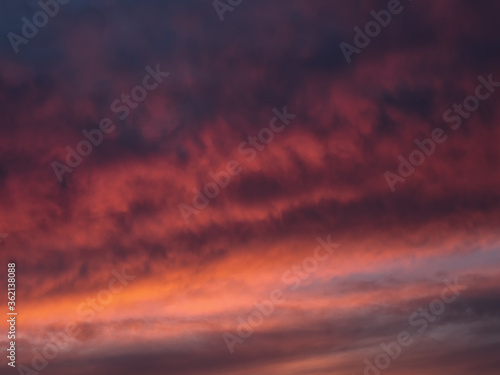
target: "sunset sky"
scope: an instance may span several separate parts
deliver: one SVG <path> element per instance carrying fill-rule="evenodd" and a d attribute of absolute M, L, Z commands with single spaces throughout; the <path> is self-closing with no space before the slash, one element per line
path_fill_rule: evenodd
<path fill-rule="evenodd" d="M 0 3 L 0 235 L 1 314 L 7 314 L 7 263 L 16 262 L 16 368 L 9 366 L 5 354 L 10 344 L 5 319 L 0 333 L 0 374 L 95 375 L 386 375 L 498 375 L 500 364 L 500 128 L 500 5 L 499 1 L 441 0 L 437 1 L 243 0 L 59 0 L 41 0 L 51 14 L 45 18 L 38 1 L 17 0 Z M 373 37 L 367 36 L 365 26 L 377 28 L 376 17 L 387 22 Z"/>

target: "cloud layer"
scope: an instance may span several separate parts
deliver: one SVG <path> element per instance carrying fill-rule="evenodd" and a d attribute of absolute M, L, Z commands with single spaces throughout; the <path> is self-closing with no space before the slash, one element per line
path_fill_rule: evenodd
<path fill-rule="evenodd" d="M 32 367 L 33 349 L 43 350 L 51 334 L 64 333 L 66 322 L 74 322 L 80 334 L 46 367 L 49 374 L 266 374 L 363 374 L 366 358 L 372 361 L 381 351 L 380 344 L 395 341 L 400 331 L 417 331 L 409 322 L 410 315 L 440 296 L 446 280 L 458 280 L 467 287 L 384 372 L 395 374 L 497 374 L 499 311 L 499 255 L 500 195 L 498 131 L 500 90 L 493 92 L 456 131 L 443 118 L 444 112 L 474 93 L 480 75 L 500 81 L 497 16 L 500 7 L 496 2 L 444 1 L 431 4 L 401 2 L 404 10 L 348 64 L 338 44 L 353 43 L 355 29 L 373 19 L 369 12 L 388 8 L 384 1 L 290 1 L 285 3 L 245 0 L 221 21 L 210 1 L 71 1 L 16 54 L 6 37 L 0 48 L 0 207 L 0 232 L 10 234 L 0 245 L 3 260 L 18 263 L 19 313 L 18 363 Z M 245 318 L 275 289 L 286 291 L 287 298 L 231 355 L 222 336 L 226 331 L 236 335 L 239 317 Z M 449 137 L 413 174 L 390 190 L 383 172 L 397 173 L 400 154 L 406 159 L 417 147 L 413 140 L 429 138 L 437 126 Z M 115 127 L 81 164 L 59 182 L 51 163 L 66 163 L 67 145 L 76 150 L 85 130 L 98 129 L 101 119 L 110 118 Z M 122 121 L 110 106 L 143 82 L 147 66 L 158 66 L 170 74 Z M 234 159 L 242 171 L 187 223 L 179 210 L 180 203 L 194 207 L 195 190 L 201 190 Z M 282 275 L 314 254 L 319 235 L 342 245 L 293 291 Z M 269 126 L 275 112 L 284 107 L 297 116 L 267 144 L 259 143 L 252 161 L 237 148 Z M 87 321 L 80 307 L 108 287 L 114 271 L 125 269 L 135 278 Z M 22 17 L 31 18 L 39 6 L 24 1 L 2 6 L 1 33 L 21 33 Z"/>

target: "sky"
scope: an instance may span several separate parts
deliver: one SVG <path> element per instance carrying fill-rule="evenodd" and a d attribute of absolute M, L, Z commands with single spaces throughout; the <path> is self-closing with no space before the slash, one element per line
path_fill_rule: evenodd
<path fill-rule="evenodd" d="M 498 374 L 500 341 L 500 148 L 500 44 L 499 3 L 492 0 L 388 1 L 132 0 L 25 0 L 0 3 L 0 256 L 3 314 L 7 313 L 8 263 L 16 264 L 15 368 L 5 354 L 0 362 L 0 374 L 95 375 L 113 374 L 254 375 L 379 375 Z M 8 322 L 2 323 L 1 350 L 9 353 Z"/>

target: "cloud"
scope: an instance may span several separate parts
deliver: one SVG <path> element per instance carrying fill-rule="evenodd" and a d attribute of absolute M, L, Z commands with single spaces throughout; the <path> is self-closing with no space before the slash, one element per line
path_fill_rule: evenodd
<path fill-rule="evenodd" d="M 432 5 L 413 2 L 348 65 L 338 45 L 353 38 L 353 27 L 365 24 L 381 3 L 356 1 L 344 4 L 329 1 L 245 2 L 221 24 L 210 1 L 85 2 L 73 0 L 16 56 L 5 37 L 0 63 L 0 109 L 3 121 L 0 130 L 0 232 L 9 233 L 0 250 L 17 260 L 25 323 L 19 355 L 29 362 L 31 345 L 43 345 L 49 332 L 58 332 L 67 320 L 76 321 L 84 332 L 80 343 L 50 363 L 51 374 L 146 373 L 212 374 L 282 373 L 293 374 L 362 373 L 365 356 L 403 329 L 412 310 L 430 301 L 443 278 L 465 275 L 471 283 L 467 294 L 448 309 L 434 329 L 406 352 L 392 370 L 407 373 L 470 372 L 473 367 L 488 375 L 497 371 L 492 359 L 498 343 L 490 333 L 498 327 L 498 270 L 499 181 L 498 173 L 498 93 L 493 94 L 455 133 L 442 119 L 444 111 L 474 92 L 478 75 L 500 77 L 496 2 L 443 1 Z M 324 268 L 319 269 L 271 320 L 267 321 L 232 357 L 220 336 L 237 325 L 236 318 L 249 312 L 254 302 L 281 284 L 282 273 L 312 253 L 316 237 L 329 235 L 342 245 Z M 442 127 L 451 137 L 393 194 L 381 174 L 398 169 L 398 155 L 408 156 L 415 148 L 414 139 L 429 138 L 434 127 Z M 76 307 L 105 286 L 113 268 L 129 267 L 138 279 L 90 323 L 80 322 Z M 50 163 L 65 160 L 67 145 L 75 148 L 85 130 L 96 129 L 106 116 L 117 126 L 75 171 L 59 182 Z M 232 159 L 239 161 L 243 171 L 187 225 L 178 210 L 179 203 L 192 204 L 194 192 L 211 180 L 209 173 L 221 170 Z M 159 64 L 172 74 L 123 121 L 110 109 L 111 102 L 141 83 L 145 67 Z M 238 151 L 238 146 L 270 123 L 273 109 L 285 106 L 298 117 L 249 163 Z M 35 11 L 27 2 L 2 5 L 1 28 L 5 33 L 21 28 L 20 19 Z"/>

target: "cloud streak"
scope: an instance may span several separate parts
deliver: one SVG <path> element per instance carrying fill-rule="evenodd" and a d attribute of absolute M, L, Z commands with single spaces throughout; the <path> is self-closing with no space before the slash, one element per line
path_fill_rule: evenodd
<path fill-rule="evenodd" d="M 261 1 L 243 2 L 221 22 L 210 1 L 71 1 L 16 55 L 5 36 L 0 61 L 0 229 L 9 235 L 0 246 L 1 260 L 17 263 L 20 313 L 18 363 L 30 365 L 34 350 L 41 350 L 52 334 L 64 331 L 64 322 L 77 321 L 78 338 L 52 360 L 45 371 L 51 374 L 223 374 L 363 374 L 365 358 L 376 358 L 382 342 L 393 341 L 408 324 L 408 317 L 441 294 L 442 280 L 460 278 L 468 287 L 386 371 L 398 374 L 497 374 L 499 310 L 498 304 L 500 199 L 498 107 L 495 92 L 455 131 L 442 115 L 476 91 L 478 76 L 499 77 L 497 2 L 446 1 L 430 4 L 412 2 L 348 64 L 339 44 L 353 39 L 353 27 L 371 21 L 370 10 L 383 8 L 375 1 L 336 2 L 321 0 L 311 3 L 295 0 L 282 4 Z M 341 245 L 258 329 L 230 356 L 221 335 L 234 331 L 239 316 L 247 316 L 255 301 L 269 298 L 269 293 L 283 285 L 282 274 L 311 256 L 311 239 L 328 236 Z M 439 126 L 450 137 L 392 193 L 383 174 L 398 169 L 398 155 L 408 155 Z M 90 322 L 79 321 L 76 307 L 108 284 L 111 269 L 131 268 L 136 279 Z M 78 170 L 56 179 L 51 163 L 66 161 L 66 144 L 75 147 L 84 139 L 81 131 L 99 128 L 100 120 L 113 117 L 114 127 L 78 166 Z M 203 192 L 212 172 L 224 171 L 231 160 L 244 167 L 187 225 L 178 206 L 193 202 L 193 189 Z M 135 108 L 114 114 L 109 106 L 142 84 L 146 66 L 158 64 L 171 74 Z M 284 106 L 297 117 L 250 161 L 237 148 L 269 127 L 274 109 Z M 0 25 L 4 36 L 20 27 L 19 19 L 36 11 L 37 4 L 21 1 L 1 6 Z"/>

